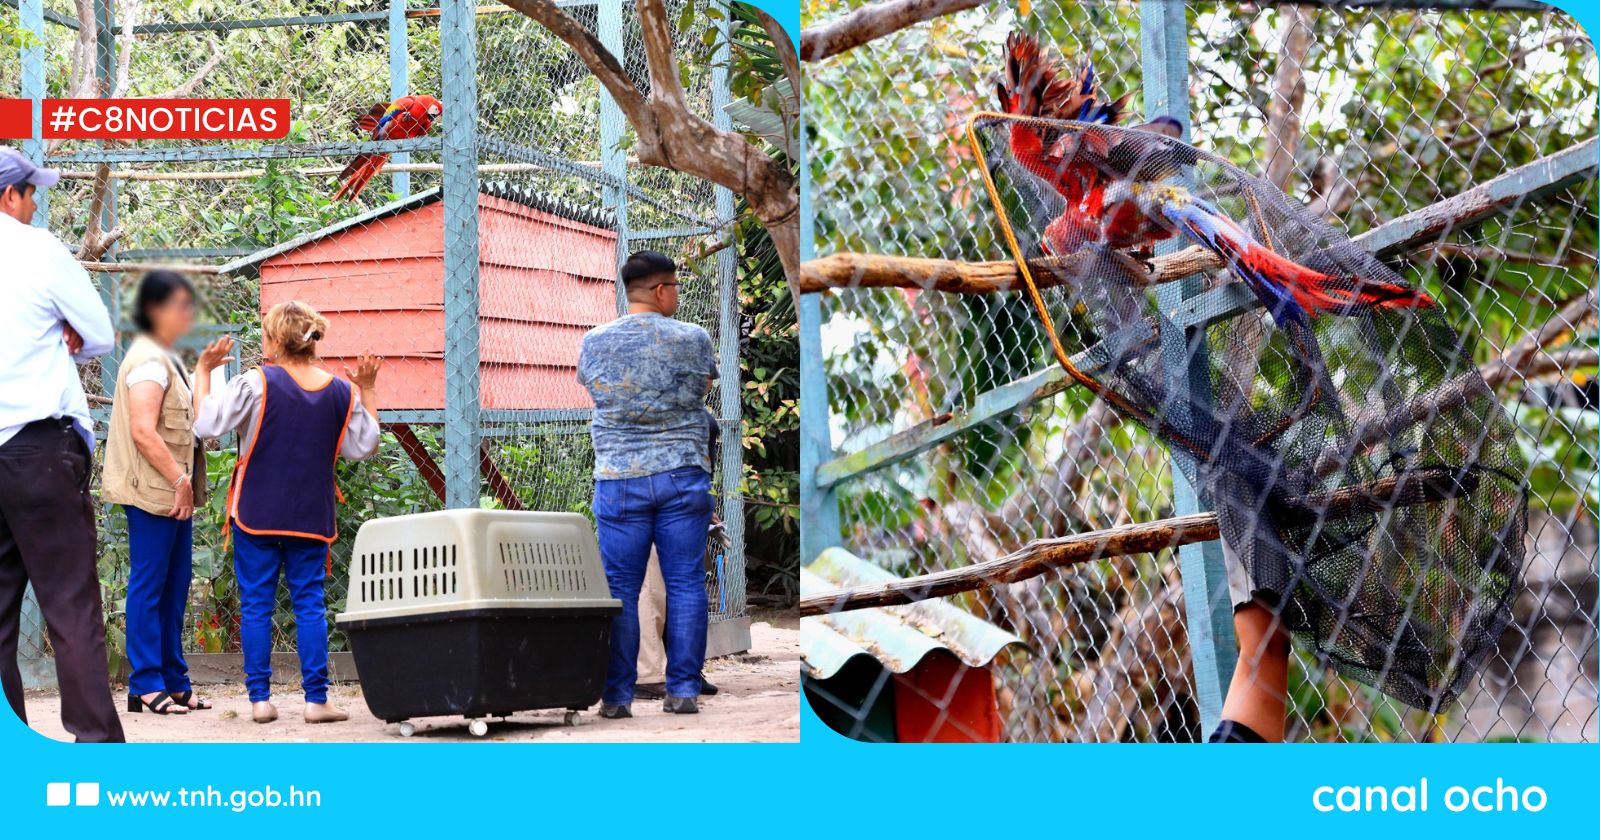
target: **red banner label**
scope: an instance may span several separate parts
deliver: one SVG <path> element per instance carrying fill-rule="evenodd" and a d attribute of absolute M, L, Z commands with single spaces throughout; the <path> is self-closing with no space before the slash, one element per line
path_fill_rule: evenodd
<path fill-rule="evenodd" d="M 99 139 L 103 140 L 178 139 L 218 140 L 233 139 L 280 139 L 287 136 L 290 126 L 290 99 L 46 99 L 42 107 L 43 139 Z M 0 100 L 0 137 L 14 139 L 31 137 L 31 100 Z"/>

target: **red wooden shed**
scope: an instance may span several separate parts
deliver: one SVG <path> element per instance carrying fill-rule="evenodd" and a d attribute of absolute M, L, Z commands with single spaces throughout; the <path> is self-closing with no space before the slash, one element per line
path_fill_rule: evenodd
<path fill-rule="evenodd" d="M 442 194 L 437 187 L 245 257 L 225 267 L 227 273 L 258 273 L 262 312 L 294 298 L 314 306 L 331 321 L 320 350 L 331 371 L 341 372 L 360 352 L 383 355 L 384 409 L 435 410 L 444 408 L 444 232 Z M 588 393 L 574 378 L 581 337 L 589 329 L 616 317 L 616 233 L 612 214 L 498 182 L 483 184 L 479 202 L 481 404 L 486 410 L 592 408 Z"/>

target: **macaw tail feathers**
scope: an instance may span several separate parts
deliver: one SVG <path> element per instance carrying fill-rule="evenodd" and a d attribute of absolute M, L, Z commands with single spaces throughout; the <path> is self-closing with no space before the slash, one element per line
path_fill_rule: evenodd
<path fill-rule="evenodd" d="M 389 156 L 385 154 L 361 154 L 351 160 L 340 174 L 341 185 L 334 196 L 334 200 L 354 200 L 367 184 L 385 165 Z"/>
<path fill-rule="evenodd" d="M 1006 67 L 997 85 L 999 111 L 1026 116 L 1109 124 L 1119 123 L 1131 96 L 1131 92 L 1115 100 L 1102 99 L 1092 65 L 1085 63 L 1075 76 L 1064 75 L 1057 59 L 1047 55 L 1034 36 L 1014 31 L 1006 41 Z"/>
<path fill-rule="evenodd" d="M 1284 325 L 1290 320 L 1305 320 L 1307 313 L 1345 315 L 1376 308 L 1430 308 L 1436 302 L 1424 292 L 1396 283 L 1332 275 L 1313 270 L 1260 244 L 1244 229 L 1203 202 L 1193 200 L 1170 208 L 1168 214 L 1193 239 L 1215 253 L 1247 283 L 1279 324 Z"/>

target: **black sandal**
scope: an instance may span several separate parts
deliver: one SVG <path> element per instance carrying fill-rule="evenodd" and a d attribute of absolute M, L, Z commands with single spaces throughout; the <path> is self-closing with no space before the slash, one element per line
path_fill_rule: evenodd
<path fill-rule="evenodd" d="M 152 702 L 146 702 L 137 694 L 129 693 L 128 698 L 128 712 L 135 713 L 146 711 L 160 715 L 179 714 L 173 711 L 173 707 L 181 704 L 177 703 L 171 694 L 167 692 L 160 692 Z"/>
<path fill-rule="evenodd" d="M 184 706 L 192 711 L 209 710 L 214 707 L 203 699 L 196 698 L 192 689 L 171 696 L 179 704 Z"/>

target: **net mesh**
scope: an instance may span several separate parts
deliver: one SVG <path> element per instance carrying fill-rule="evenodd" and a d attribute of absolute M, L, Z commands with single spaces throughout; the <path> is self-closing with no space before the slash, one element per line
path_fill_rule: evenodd
<path fill-rule="evenodd" d="M 91 141 L 52 142 L 47 152 L 66 177 L 49 195 L 49 227 L 75 249 L 89 237 L 99 158 L 113 153 L 104 232 L 118 231 L 103 261 L 197 265 L 197 327 L 178 349 L 189 365 L 205 342 L 224 334 L 238 341 L 230 377 L 261 365 L 260 317 L 271 305 L 294 298 L 311 304 L 331 321 L 319 353 L 329 371 L 343 376 L 361 352 L 380 354 L 382 440 L 374 457 L 336 468 L 343 495 L 327 596 L 332 648 L 346 647 L 332 620 L 343 608 L 346 574 L 356 532 L 368 519 L 441 509 L 452 474 L 476 473 L 473 497 L 481 506 L 591 513 L 594 461 L 588 424 L 592 403 L 575 373 L 583 332 L 618 316 L 617 264 L 628 251 L 650 248 L 669 254 L 684 268 L 679 318 L 707 328 L 718 348 L 739 346 L 740 219 L 705 180 L 640 164 L 629 151 L 633 134 L 578 56 L 542 25 L 504 6 L 479 3 L 462 37 L 446 36 L 438 2 L 406 0 L 396 27 L 387 0 L 335 3 L 259 0 L 217 6 L 172 0 L 114 4 L 110 62 L 104 90 L 126 96 L 160 96 L 185 85 L 195 97 L 289 98 L 293 125 L 280 141 L 135 141 L 107 146 Z M 442 115 L 423 136 L 423 149 L 389 154 L 381 171 L 350 201 L 334 198 L 354 143 L 375 139 L 355 122 L 373 106 L 406 93 L 435 96 L 447 111 L 469 101 L 477 112 L 462 141 L 476 150 L 478 216 L 461 227 L 444 224 Z M 184 648 L 197 653 L 238 653 L 240 612 L 231 553 L 224 545 L 224 490 L 239 453 L 231 435 L 206 452 L 211 501 L 196 514 L 194 576 Z M 706 399 L 728 447 L 712 452 L 717 513 L 725 528 L 707 536 L 707 586 L 713 624 L 746 617 L 739 389 L 717 385 Z M 685 95 L 696 115 L 723 120 L 714 104 L 728 101 L 727 67 L 705 59 L 716 47 L 729 48 L 726 6 L 706 0 L 668 2 Z M 565 3 L 562 7 L 619 55 L 638 88 L 650 89 L 641 30 L 633 3 Z M 142 271 L 94 274 L 119 330 L 119 349 L 83 371 L 103 431 L 122 350 L 135 331 L 128 315 Z M 121 654 L 128 567 L 126 518 L 116 506 L 101 506 L 101 567 L 112 656 Z M 48 21 L 40 45 L 48 96 L 66 96 L 75 79 L 76 30 Z M 479 455 L 451 465 L 445 439 L 451 407 L 474 378 Z M 467 235 L 475 237 L 478 281 L 469 298 L 456 295 L 445 285 L 447 255 L 467 252 Z M 0 95 L 19 95 L 22 49 L 0 37 Z M 40 662 L 50 654 L 38 613 L 24 616 L 22 657 Z M 275 650 L 294 650 L 297 627 L 286 596 L 281 596 L 272 627 Z M 49 0 L 47 10 L 72 17 L 80 4 Z"/>
<path fill-rule="evenodd" d="M 1186 3 L 1193 144 L 1256 174 L 1276 155 L 1292 165 L 1270 179 L 1291 201 L 1353 237 L 1593 137 L 1597 67 L 1587 36 L 1561 13 L 1199 2 Z M 835 467 L 873 445 L 931 435 L 932 444 L 836 483 L 843 547 L 904 577 L 996 559 L 1037 539 L 1160 519 L 1174 514 L 1173 472 L 1164 444 L 1083 387 L 1069 387 L 1026 293 L 975 295 L 920 288 L 840 288 L 821 295 L 821 338 Z M 1592 317 L 1571 308 L 1594 284 L 1596 192 L 1591 178 L 1509 201 L 1473 225 L 1449 225 L 1381 259 L 1435 298 L 1511 422 L 1528 502 L 1522 585 L 1511 594 L 1511 621 L 1459 698 L 1430 716 L 1328 668 L 1311 647 L 1296 645 L 1288 678 L 1289 740 L 1593 741 L 1596 736 L 1594 463 L 1595 413 L 1586 399 L 1595 334 Z M 859 253 L 978 262 L 1012 261 L 964 131 L 967 117 L 991 104 L 1008 32 L 1025 27 L 1072 62 L 1091 59 L 1109 93 L 1141 92 L 1141 4 L 1130 0 L 1067 4 L 994 4 L 933 19 L 807 66 L 808 151 L 818 256 Z M 1190 741 L 1203 739 L 1176 550 L 1098 560 L 949 599 L 1023 639 L 1027 652 L 1003 652 L 991 665 L 1005 739 L 1021 741 Z M 1282 99 L 1298 131 L 1268 131 L 1278 73 L 1298 68 L 1301 96 Z M 845 0 L 806 8 L 807 26 L 830 20 L 861 3 Z M 1250 354 L 1269 365 L 1285 337 L 1263 316 L 1264 344 Z M 1304 52 L 1284 49 L 1283 29 L 1299 16 L 1311 30 Z M 1553 330 L 1539 352 L 1522 358 L 1517 347 L 1540 328 Z M 1223 358 L 1209 333 L 1194 344 L 1207 350 L 1206 373 Z M 1332 315 L 1314 323 L 1317 339 L 1351 320 Z M 1020 393 L 1015 410 L 990 411 L 997 400 Z M 1384 312 L 1395 330 L 1415 314 Z M 1165 306 L 1198 305 L 1175 295 Z M 1395 477 L 1388 464 L 1370 481 Z"/>
<path fill-rule="evenodd" d="M 1318 658 L 1408 704 L 1430 710 L 1455 699 L 1511 620 L 1509 599 L 1522 565 L 1526 521 L 1520 476 L 1524 470 L 1508 418 L 1472 363 L 1472 349 L 1447 324 L 1444 305 L 1414 295 L 1401 277 L 1332 229 L 1305 216 L 1268 184 L 1187 144 L 1147 131 L 1049 120 L 990 119 L 975 137 L 998 181 L 1001 222 L 1017 235 L 1020 259 L 1055 255 L 1032 284 L 1047 284 L 1039 299 L 1070 374 L 1182 455 L 1177 462 L 1217 509 L 1225 543 L 1250 574 L 1252 595 L 1275 607 Z M 1141 249 L 1179 237 L 1206 243 L 1202 253 L 1227 255 L 1225 266 L 1188 282 L 1260 284 L 1263 308 L 1214 319 L 1185 336 L 1157 302 L 1152 273 L 1115 244 Z M 1329 313 L 1315 318 L 1292 298 L 1272 295 L 1292 269 L 1274 255 L 1306 270 L 1295 282 L 1324 289 Z M 1051 152 L 1048 168 L 1024 151 L 1034 139 Z M 1104 201 L 1097 214 L 1075 214 L 1072 208 Z"/>

